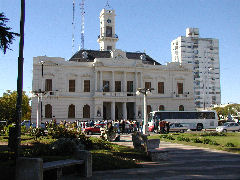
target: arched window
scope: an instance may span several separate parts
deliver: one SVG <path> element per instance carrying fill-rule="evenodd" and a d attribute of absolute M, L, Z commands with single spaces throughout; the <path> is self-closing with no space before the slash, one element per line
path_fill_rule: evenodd
<path fill-rule="evenodd" d="M 83 118 L 90 118 L 90 106 L 88 105 L 84 105 L 83 110 Z"/>
<path fill-rule="evenodd" d="M 75 118 L 75 105 L 71 104 L 68 109 L 68 118 Z"/>
<path fill-rule="evenodd" d="M 182 105 L 179 106 L 179 111 L 184 111 L 184 106 Z"/>
<path fill-rule="evenodd" d="M 159 111 L 164 111 L 165 109 L 164 105 L 160 105 L 159 107 Z"/>
<path fill-rule="evenodd" d="M 152 110 L 151 105 L 147 105 L 147 116 Z"/>
<path fill-rule="evenodd" d="M 48 105 L 45 105 L 45 118 L 52 118 L 52 106 L 50 104 L 46 104 Z"/>

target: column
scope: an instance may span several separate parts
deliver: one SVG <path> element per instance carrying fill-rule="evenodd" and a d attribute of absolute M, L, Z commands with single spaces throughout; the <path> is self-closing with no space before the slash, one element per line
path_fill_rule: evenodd
<path fill-rule="evenodd" d="M 98 75 L 98 71 L 95 71 L 95 92 L 99 91 L 98 90 L 97 84 L 98 78 L 97 80 Z"/>
<path fill-rule="evenodd" d="M 111 102 L 111 120 L 115 120 L 115 102 Z"/>
<path fill-rule="evenodd" d="M 104 91 L 102 90 L 103 86 L 103 82 L 102 75 L 103 77 L 102 72 L 101 70 L 100 73 L 100 88 L 99 86 L 100 92 Z"/>
<path fill-rule="evenodd" d="M 144 112 L 143 110 L 144 115 L 143 130 L 143 134 L 147 134 L 148 129 L 147 118 L 147 101 L 146 94 L 144 94 Z"/>
<path fill-rule="evenodd" d="M 135 72 L 135 93 L 137 91 L 138 85 L 138 72 Z"/>
<path fill-rule="evenodd" d="M 41 112 L 41 108 L 40 97 L 38 93 L 37 100 L 37 116 L 36 120 L 37 119 L 36 126 L 38 129 L 41 125 L 41 116 L 42 116 Z"/>
<path fill-rule="evenodd" d="M 115 80 L 114 71 L 112 71 L 112 90 L 110 91 L 115 92 Z"/>
<path fill-rule="evenodd" d="M 135 119 L 138 119 L 138 112 L 137 103 L 135 101 L 134 106 Z"/>
<path fill-rule="evenodd" d="M 126 72 L 123 72 L 123 92 L 126 92 Z"/>
<path fill-rule="evenodd" d="M 143 73 L 141 71 L 140 76 L 140 88 L 144 88 L 143 81 Z"/>
<path fill-rule="evenodd" d="M 122 104 L 123 118 L 124 119 L 126 120 L 127 118 L 127 113 L 126 102 L 123 102 Z"/>

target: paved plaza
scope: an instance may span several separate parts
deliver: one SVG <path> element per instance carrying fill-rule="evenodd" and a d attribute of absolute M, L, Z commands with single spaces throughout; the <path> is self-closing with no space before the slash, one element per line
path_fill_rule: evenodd
<path fill-rule="evenodd" d="M 165 142 L 160 142 L 160 148 L 169 151 L 169 160 L 164 161 L 160 162 L 146 162 L 142 164 L 144 168 L 130 169 L 126 169 L 103 171 L 97 171 L 93 172 L 93 176 L 90 178 L 84 178 L 82 179 L 103 180 L 107 180 L 112 179 L 116 180 L 121 179 L 137 179 L 141 180 L 165 179 L 169 180 L 176 179 L 228 179 L 240 179 L 240 154 L 236 154 L 232 153 L 204 148 L 197 147 L 171 143 Z M 131 135 L 121 135 L 121 142 L 116 142 L 119 144 L 128 146 L 132 146 Z M 74 176 L 70 176 L 62 178 L 64 179 L 72 180 L 80 177 Z"/>

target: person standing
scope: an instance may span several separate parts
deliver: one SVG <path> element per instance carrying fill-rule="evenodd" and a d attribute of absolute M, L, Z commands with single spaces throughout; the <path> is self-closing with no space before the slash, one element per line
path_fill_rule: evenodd
<path fill-rule="evenodd" d="M 169 133 L 170 127 L 170 123 L 168 122 L 166 122 L 166 129 L 167 133 Z"/>
<path fill-rule="evenodd" d="M 160 133 L 163 134 L 164 132 L 164 122 L 162 121 L 159 122 L 160 129 Z"/>
<path fill-rule="evenodd" d="M 123 120 L 122 123 L 122 133 L 125 133 L 125 120 Z"/>

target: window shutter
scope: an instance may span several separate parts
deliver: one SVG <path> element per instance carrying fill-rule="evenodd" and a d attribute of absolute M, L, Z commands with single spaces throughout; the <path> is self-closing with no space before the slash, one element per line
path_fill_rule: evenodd
<path fill-rule="evenodd" d="M 90 80 L 84 80 L 84 92 L 90 92 Z"/>
<path fill-rule="evenodd" d="M 158 82 L 158 93 L 160 94 L 164 94 L 164 82 Z"/>
<path fill-rule="evenodd" d="M 69 92 L 75 92 L 75 80 L 69 80 Z"/>

